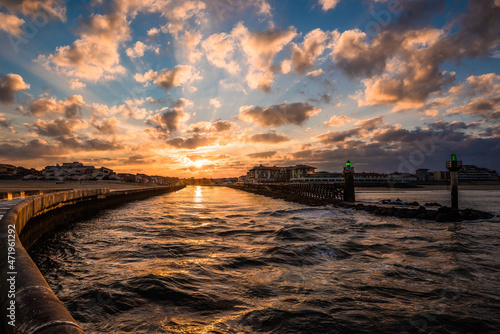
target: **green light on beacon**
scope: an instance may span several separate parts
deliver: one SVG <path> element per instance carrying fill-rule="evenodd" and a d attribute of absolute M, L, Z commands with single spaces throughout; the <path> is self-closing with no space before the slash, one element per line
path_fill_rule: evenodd
<path fill-rule="evenodd" d="M 352 164 L 349 160 L 346 162 L 346 167 L 350 168 Z"/>
<path fill-rule="evenodd" d="M 455 154 L 452 154 L 451 156 L 451 160 L 452 162 L 456 162 L 457 160 L 457 158 Z"/>

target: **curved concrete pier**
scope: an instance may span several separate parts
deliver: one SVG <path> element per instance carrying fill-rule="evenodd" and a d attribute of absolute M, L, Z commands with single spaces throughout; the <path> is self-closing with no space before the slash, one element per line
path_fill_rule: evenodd
<path fill-rule="evenodd" d="M 2 310 L 1 333 L 24 333 L 37 334 L 60 333 L 76 334 L 84 332 L 52 291 L 42 275 L 26 251 L 39 237 L 58 226 L 81 218 L 90 216 L 103 209 L 130 201 L 144 199 L 149 197 L 179 190 L 184 187 L 159 187 L 119 191 L 111 191 L 107 189 L 78 190 L 64 191 L 28 198 L 11 208 L 0 221 L 0 306 Z"/>

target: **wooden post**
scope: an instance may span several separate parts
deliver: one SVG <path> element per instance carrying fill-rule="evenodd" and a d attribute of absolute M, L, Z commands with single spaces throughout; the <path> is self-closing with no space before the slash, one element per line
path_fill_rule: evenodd
<path fill-rule="evenodd" d="M 458 172 L 461 168 L 462 166 L 462 161 L 458 161 L 456 155 L 452 153 L 451 157 L 451 161 L 447 161 L 446 167 L 450 171 L 451 193 L 451 207 L 458 210 Z"/>
<path fill-rule="evenodd" d="M 351 166 L 351 162 L 347 160 L 346 167 L 344 167 L 344 201 L 349 202 L 355 202 L 355 197 L 354 176 L 354 167 Z"/>

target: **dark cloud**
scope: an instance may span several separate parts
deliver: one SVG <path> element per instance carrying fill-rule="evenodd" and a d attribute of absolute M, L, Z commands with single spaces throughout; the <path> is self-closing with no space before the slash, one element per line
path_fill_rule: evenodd
<path fill-rule="evenodd" d="M 359 121 L 355 123 L 355 125 L 366 130 L 372 130 L 376 128 L 380 125 L 383 124 L 383 120 L 382 117 L 378 117 L 376 118 L 375 118 L 364 120 Z"/>
<path fill-rule="evenodd" d="M 216 142 L 216 138 L 214 138 L 195 135 L 186 139 L 178 137 L 165 141 L 170 146 L 180 149 L 187 149 L 192 150 L 201 147 L 208 146 Z"/>
<path fill-rule="evenodd" d="M 38 139 L 34 139 L 27 143 L 19 145 L 5 144 L 0 144 L 0 157 L 19 160 L 25 159 L 29 159 L 54 156 L 58 156 L 62 155 L 68 151 L 63 149 L 58 146 L 51 145 L 42 140 Z"/>
<path fill-rule="evenodd" d="M 290 140 L 286 135 L 278 133 L 277 134 L 273 131 L 263 134 L 257 134 L 252 136 L 248 138 L 248 141 L 256 143 L 275 144 L 290 141 Z"/>
<path fill-rule="evenodd" d="M 182 98 L 175 101 L 170 108 L 165 108 L 156 113 L 155 115 L 148 118 L 145 124 L 152 126 L 160 133 L 167 136 L 170 132 L 174 132 L 178 130 L 183 120 L 189 118 L 189 115 L 184 112 L 184 108 L 188 106 L 192 102 Z"/>
<path fill-rule="evenodd" d="M 468 9 L 461 19 L 460 29 L 456 34 L 451 37 L 457 45 L 458 56 L 476 57 L 487 53 L 497 47 L 500 41 L 500 36 L 499 32 L 500 26 L 500 7 L 497 0 L 484 0 L 480 1 L 474 0 L 469 0 L 468 5 Z"/>
<path fill-rule="evenodd" d="M 270 151 L 266 152 L 262 152 L 250 154 L 246 155 L 250 158 L 255 159 L 269 159 L 275 156 L 278 153 L 275 151 Z"/>
<path fill-rule="evenodd" d="M 0 103 L 5 104 L 12 104 L 15 100 L 15 95 L 17 92 L 25 90 L 30 88 L 30 85 L 25 83 L 20 75 L 9 73 L 11 74 L 4 75 L 0 73 Z"/>
<path fill-rule="evenodd" d="M 28 125 L 31 127 L 40 135 L 51 137 L 55 137 L 69 135 L 75 132 L 75 130 L 87 127 L 87 123 L 85 121 L 75 120 L 66 120 L 62 118 L 57 119 L 52 121 L 46 121 L 39 119 Z"/>
<path fill-rule="evenodd" d="M 306 35 L 302 44 L 298 46 L 294 44 L 292 48 L 292 53 L 291 60 L 293 68 L 298 74 L 303 75 L 309 70 L 315 66 L 316 60 L 324 51 L 328 37 L 326 33 L 319 29 L 315 29 Z"/>
<path fill-rule="evenodd" d="M 160 87 L 167 91 L 171 90 L 172 88 L 187 84 L 195 80 L 200 79 L 199 74 L 195 69 L 195 68 L 189 65 L 178 65 L 171 69 L 164 69 L 158 72 L 151 71 L 147 72 L 143 75 L 137 73 L 135 76 L 136 81 L 144 83 L 145 82 L 153 82 Z"/>
<path fill-rule="evenodd" d="M 494 125 L 496 126 L 488 127 L 485 130 L 479 134 L 482 136 L 485 137 L 500 137 L 500 125 Z"/>
<path fill-rule="evenodd" d="M 92 120 L 92 126 L 100 133 L 106 135 L 111 135 L 115 134 L 118 130 L 118 127 L 116 126 L 117 122 L 118 121 L 114 118 L 110 118 L 106 119 L 101 120 L 103 121 Z"/>
<path fill-rule="evenodd" d="M 205 133 L 221 133 L 230 131 L 238 127 L 233 122 L 219 120 L 213 123 L 209 122 L 201 122 L 190 125 L 187 130 L 188 132 L 200 134 Z"/>
<path fill-rule="evenodd" d="M 324 144 L 343 144 L 347 139 L 364 135 L 374 130 L 384 123 L 382 117 L 373 118 L 365 120 L 361 120 L 355 123 L 356 127 L 352 129 L 343 131 L 332 132 L 328 132 L 320 135 L 316 137 L 316 140 Z M 345 117 L 344 115 L 340 117 Z"/>
<path fill-rule="evenodd" d="M 248 123 L 254 122 L 264 127 L 279 126 L 288 124 L 303 125 L 310 117 L 319 113 L 320 109 L 314 107 L 306 103 L 298 102 L 300 103 L 293 103 L 289 104 L 285 103 L 280 105 L 273 105 L 265 108 L 259 107 L 240 108 L 240 112 L 237 118 Z"/>
<path fill-rule="evenodd" d="M 65 101 L 61 100 L 57 100 L 54 98 L 41 98 L 30 103 L 28 109 L 33 115 L 38 117 L 43 116 L 59 115 L 63 115 L 69 119 L 74 119 L 81 118 L 82 114 L 82 107 L 86 105 L 81 95 L 75 95 L 67 98 Z"/>
<path fill-rule="evenodd" d="M 235 126 L 233 122 L 218 120 L 220 121 L 216 121 L 213 125 L 217 133 L 218 132 L 223 132 L 228 131 L 234 128 Z"/>
<path fill-rule="evenodd" d="M 362 77 L 371 77 L 382 73 L 385 69 L 388 58 L 395 54 L 398 50 L 402 41 L 402 36 L 386 32 L 377 35 L 370 43 L 366 34 L 358 30 L 348 30 L 341 34 L 333 50 L 333 55 L 336 65 L 345 75 L 351 79 Z"/>
<path fill-rule="evenodd" d="M 11 121 L 6 119 L 5 117 L 1 117 L 0 118 L 0 126 L 2 127 L 9 128 L 11 125 Z M 0 116 L 2 116 L 2 114 L 0 114 Z"/>
<path fill-rule="evenodd" d="M 353 129 L 344 131 L 332 132 L 328 132 L 324 134 L 320 135 L 316 137 L 318 141 L 324 144 L 333 144 L 340 143 L 344 141 L 349 138 L 357 136 L 360 134 L 361 130 L 360 128 L 355 128 Z"/>

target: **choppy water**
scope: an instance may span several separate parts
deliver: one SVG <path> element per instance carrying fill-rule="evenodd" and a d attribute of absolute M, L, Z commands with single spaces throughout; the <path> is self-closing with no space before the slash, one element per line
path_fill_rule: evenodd
<path fill-rule="evenodd" d="M 500 220 L 459 224 L 424 222 L 371 216 L 365 213 L 326 207 L 313 208 L 220 187 L 189 187 L 179 192 L 125 205 L 46 236 L 30 249 L 31 254 L 52 288 L 88 333 L 124 332 L 165 333 L 373 333 L 498 333 L 500 328 Z"/>

